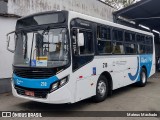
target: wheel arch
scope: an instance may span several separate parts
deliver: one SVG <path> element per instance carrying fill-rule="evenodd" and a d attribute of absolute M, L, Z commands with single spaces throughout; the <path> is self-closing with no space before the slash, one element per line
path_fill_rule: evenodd
<path fill-rule="evenodd" d="M 146 73 L 147 79 L 149 75 L 148 74 L 147 68 L 144 64 L 141 68 L 142 69 L 144 69 Z"/>
<path fill-rule="evenodd" d="M 110 73 L 106 71 L 103 72 L 103 74 L 102 72 L 100 76 L 105 76 L 107 80 L 109 87 L 109 95 L 113 94 L 112 93 L 113 87 L 113 83 L 112 78 Z"/>

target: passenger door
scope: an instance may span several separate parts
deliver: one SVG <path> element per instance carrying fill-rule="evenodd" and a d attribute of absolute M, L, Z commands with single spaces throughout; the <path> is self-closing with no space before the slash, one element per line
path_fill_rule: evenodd
<path fill-rule="evenodd" d="M 92 73 L 93 64 L 92 62 L 93 60 L 95 51 L 94 48 L 94 34 L 93 27 L 91 23 L 92 22 L 90 22 L 77 19 L 73 21 L 75 23 L 72 27 L 71 31 L 72 43 L 72 70 L 73 74 L 72 75 L 72 79 L 76 82 L 75 99 L 76 102 L 83 99 L 87 98 L 93 95 L 95 91 L 95 88 L 91 85 L 94 80 L 92 78 L 93 71 Z M 84 42 L 80 41 L 83 42 L 79 44 L 78 38 L 79 40 L 78 34 L 82 34 L 84 37 Z"/>

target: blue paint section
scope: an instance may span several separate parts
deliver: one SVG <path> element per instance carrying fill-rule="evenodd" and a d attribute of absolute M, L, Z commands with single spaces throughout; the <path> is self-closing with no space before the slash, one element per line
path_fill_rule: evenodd
<path fill-rule="evenodd" d="M 151 72 L 152 64 L 153 60 L 152 62 L 153 56 L 154 55 L 141 55 L 140 58 L 140 65 L 141 67 L 144 66 L 147 68 L 147 77 L 149 77 Z"/>
<path fill-rule="evenodd" d="M 14 84 L 19 86 L 29 88 L 42 89 L 46 89 L 50 88 L 50 85 L 55 82 L 59 80 L 58 79 L 56 76 L 51 77 L 47 79 L 33 79 L 23 78 L 19 77 L 14 74 L 13 77 Z"/>
<path fill-rule="evenodd" d="M 152 62 L 153 56 L 154 55 L 139 55 L 141 56 L 137 57 L 137 61 L 138 67 L 135 75 L 133 75 L 130 73 L 128 73 L 128 75 L 130 79 L 130 80 L 135 81 L 136 79 L 137 82 L 140 81 L 140 73 L 142 66 L 145 66 L 147 70 L 147 77 L 149 77 L 151 72 L 152 66 L 152 64 L 153 60 Z"/>
<path fill-rule="evenodd" d="M 130 79 L 130 80 L 135 81 L 139 73 L 139 67 L 140 69 L 139 64 L 139 57 L 137 57 L 137 59 L 138 63 L 137 61 L 138 67 L 135 75 L 133 75 L 130 73 L 128 73 L 128 75 Z"/>

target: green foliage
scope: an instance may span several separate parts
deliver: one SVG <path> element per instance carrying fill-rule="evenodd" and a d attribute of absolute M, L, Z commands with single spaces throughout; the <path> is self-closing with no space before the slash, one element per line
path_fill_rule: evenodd
<path fill-rule="evenodd" d="M 117 9 L 120 9 L 128 6 L 136 2 L 138 0 L 106 0 L 104 1 Z"/>

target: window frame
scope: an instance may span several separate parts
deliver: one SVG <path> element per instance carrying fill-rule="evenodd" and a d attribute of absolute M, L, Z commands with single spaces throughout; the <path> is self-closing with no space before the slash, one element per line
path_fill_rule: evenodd
<path fill-rule="evenodd" d="M 125 54 L 128 55 L 137 55 L 137 44 L 132 42 L 128 43 L 129 42 L 125 43 L 124 44 Z M 136 52 L 134 53 L 130 53 L 126 52 L 127 50 L 126 51 L 126 47 L 127 43 L 129 45 L 134 44 L 135 46 Z"/>
<path fill-rule="evenodd" d="M 153 36 L 147 35 L 145 36 L 145 53 L 148 54 L 153 54 L 153 43 L 154 45 L 153 40 Z M 146 41 L 148 41 L 146 39 L 147 37 L 151 38 L 151 43 L 148 44 Z M 146 50 L 147 47 L 151 47 L 152 48 L 152 52 L 147 52 L 147 48 Z"/>
<path fill-rule="evenodd" d="M 138 42 L 137 40 L 137 47 L 138 49 L 138 45 L 141 46 L 141 45 L 146 46 L 143 48 L 145 48 L 144 52 L 145 51 L 144 53 L 139 53 L 141 52 L 137 49 L 137 53 L 138 55 L 147 54 L 153 54 L 153 36 L 152 35 L 148 35 L 139 33 L 137 33 L 136 40 L 137 38 L 137 36 L 140 35 L 141 37 L 144 36 L 144 42 Z M 146 44 L 146 37 L 150 37 L 151 39 L 152 44 L 150 46 L 147 42 Z M 152 47 L 152 53 L 148 53 L 146 49 L 148 46 L 151 47 Z"/>
<path fill-rule="evenodd" d="M 125 30 L 121 28 L 113 27 L 112 28 L 111 34 L 112 40 L 112 54 L 115 55 L 125 55 L 124 42 L 124 36 Z M 123 47 L 123 53 L 113 53 L 113 44 L 114 42 L 118 43 L 122 43 Z M 122 41 L 113 40 L 113 32 L 114 30 L 121 31 L 122 31 L 122 38 L 123 36 L 122 40 L 123 39 Z"/>
<path fill-rule="evenodd" d="M 93 33 L 95 32 L 91 30 L 93 29 L 88 29 L 80 27 L 72 27 L 71 31 L 74 31 L 72 30 L 77 29 L 90 32 L 92 33 L 92 39 L 93 37 L 92 41 L 93 39 L 92 43 L 93 42 L 92 46 L 93 50 L 93 53 L 89 54 L 80 54 L 78 55 L 74 54 L 74 52 L 71 53 L 75 56 L 94 56 L 95 54 L 95 49 L 94 40 L 94 36 Z M 78 50 L 80 50 L 78 46 L 78 45 L 77 41 L 78 42 L 76 39 L 76 50 L 80 51 Z M 72 52 L 73 50 L 73 42 L 71 46 L 72 46 L 71 49 L 72 47 Z M 77 35 L 76 38 L 77 40 Z"/>
<path fill-rule="evenodd" d="M 113 48 L 112 41 L 112 29 L 113 27 L 107 25 L 97 24 L 96 29 L 96 46 L 98 55 L 111 55 L 112 54 L 112 46 Z M 98 40 L 100 40 L 101 39 L 101 41 L 111 42 L 109 43 L 111 43 L 110 50 L 111 52 L 105 53 L 103 53 L 99 52 L 98 45 Z M 100 33 L 98 35 L 98 26 L 99 28 L 99 32 L 102 32 L 101 31 L 101 27 L 108 29 L 110 29 L 110 40 L 109 40 L 105 39 L 107 40 L 101 38 L 100 39 L 100 34 L 101 35 Z M 99 38 L 98 38 L 98 37 L 99 37 Z"/>
<path fill-rule="evenodd" d="M 137 47 L 138 49 L 137 42 L 137 38 L 136 40 L 137 33 L 129 30 L 125 30 L 124 35 L 124 47 L 125 55 L 137 55 L 138 51 L 138 50 Z M 127 53 L 126 50 L 126 44 L 132 45 L 130 44 L 135 44 L 136 49 L 136 53 Z M 125 34 L 125 33 L 134 34 L 135 40 L 133 41 L 126 41 Z"/>

